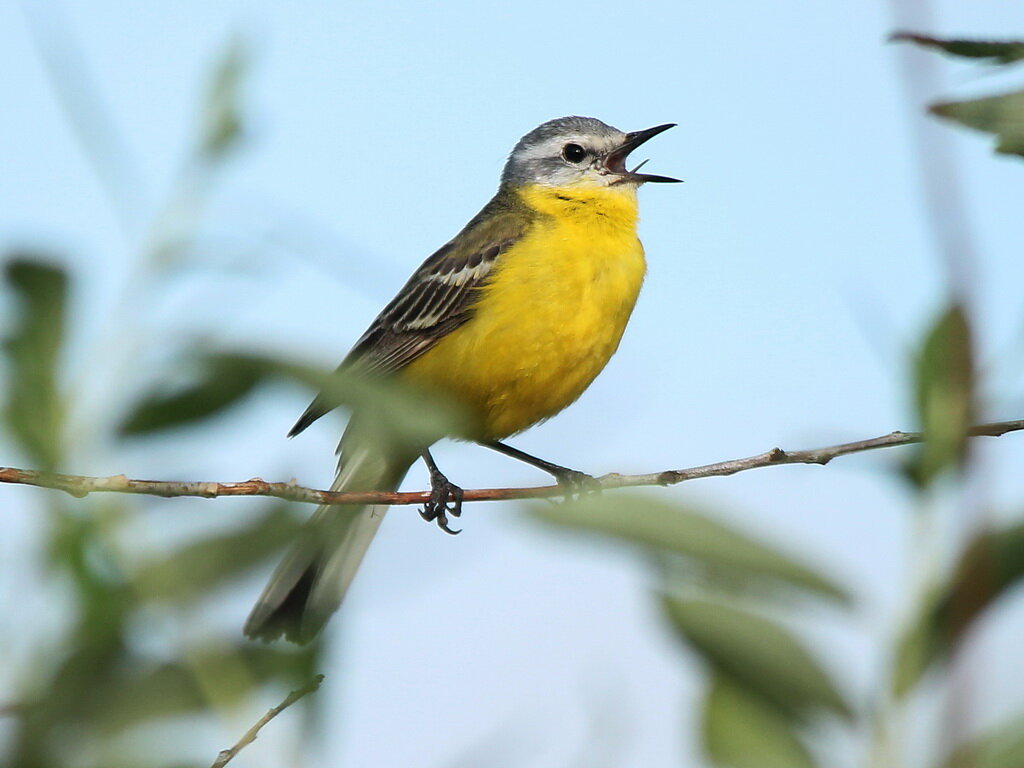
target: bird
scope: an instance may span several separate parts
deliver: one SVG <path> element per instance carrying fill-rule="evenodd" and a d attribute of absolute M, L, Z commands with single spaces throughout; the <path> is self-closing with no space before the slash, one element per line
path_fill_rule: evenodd
<path fill-rule="evenodd" d="M 647 272 L 644 250 L 637 234 L 637 188 L 646 183 L 668 183 L 680 180 L 627 169 L 627 157 L 637 148 L 675 123 L 625 133 L 593 117 L 569 116 L 548 121 L 527 133 L 515 145 L 504 166 L 497 193 L 457 235 L 426 259 L 365 331 L 338 368 L 338 374 L 368 382 L 395 382 L 445 399 L 460 408 L 461 420 L 406 440 L 374 424 L 386 409 L 355 405 L 338 448 L 339 460 L 332 491 L 395 491 L 412 465 L 422 457 L 428 468 L 432 495 L 420 514 L 451 534 L 448 517 L 460 515 L 462 491 L 439 470 L 428 449 L 444 436 L 473 441 L 540 468 L 570 489 L 594 480 L 590 476 L 522 452 L 502 441 L 555 415 L 577 399 L 601 371 L 617 349 Z M 381 505 L 340 505 L 318 507 L 278 566 L 243 627 L 246 637 L 267 642 L 281 638 L 305 645 L 318 635 L 340 604 L 387 510 Z M 293 436 L 342 403 L 329 386 L 317 396 L 288 433 Z"/>

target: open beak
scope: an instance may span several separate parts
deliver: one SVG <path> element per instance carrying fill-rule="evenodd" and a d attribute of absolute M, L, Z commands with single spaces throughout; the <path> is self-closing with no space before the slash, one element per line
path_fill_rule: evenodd
<path fill-rule="evenodd" d="M 604 166 L 610 172 L 620 177 L 612 183 L 622 183 L 629 182 L 639 184 L 647 182 L 668 183 L 679 182 L 679 179 L 659 175 L 636 173 L 640 166 L 631 171 L 627 170 L 625 164 L 628 155 L 635 149 L 653 137 L 675 126 L 677 124 L 665 124 L 644 130 L 627 133 L 622 145 L 608 154 L 604 160 Z"/>

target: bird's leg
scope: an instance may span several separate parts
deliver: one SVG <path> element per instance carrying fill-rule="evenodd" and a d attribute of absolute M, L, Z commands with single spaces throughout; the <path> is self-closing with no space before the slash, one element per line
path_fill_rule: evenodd
<path fill-rule="evenodd" d="M 590 475 L 583 472 L 564 467 L 531 455 L 499 441 L 485 442 L 483 445 L 510 457 L 517 459 L 536 467 L 552 475 L 558 484 L 572 491 L 581 491 L 595 488 L 597 484 L 596 479 Z"/>
<path fill-rule="evenodd" d="M 451 483 L 448 479 L 439 469 L 432 456 L 428 450 L 424 450 L 421 455 L 428 469 L 431 487 L 431 497 L 420 511 L 421 518 L 429 522 L 436 521 L 439 528 L 449 534 L 458 534 L 461 530 L 454 530 L 449 527 L 447 514 L 457 517 L 461 515 L 463 489 Z"/>

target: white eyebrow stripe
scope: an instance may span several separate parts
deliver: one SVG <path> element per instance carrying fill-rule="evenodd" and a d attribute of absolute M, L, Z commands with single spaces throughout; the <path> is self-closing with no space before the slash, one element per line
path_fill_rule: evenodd
<path fill-rule="evenodd" d="M 601 154 L 608 152 L 620 145 L 625 136 L 599 136 L 583 134 L 575 134 L 552 137 L 539 143 L 520 148 L 516 153 L 516 158 L 522 161 L 542 160 L 552 158 L 560 157 L 562 149 L 567 143 L 577 143 L 589 151 Z"/>

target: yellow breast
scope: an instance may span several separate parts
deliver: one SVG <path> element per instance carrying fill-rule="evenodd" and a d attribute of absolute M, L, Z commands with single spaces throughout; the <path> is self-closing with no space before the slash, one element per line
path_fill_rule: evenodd
<path fill-rule="evenodd" d="M 406 369 L 405 377 L 464 403 L 477 416 L 480 432 L 468 436 L 477 439 L 502 439 L 551 416 L 575 401 L 603 368 L 617 348 L 640 289 L 645 271 L 644 253 L 636 234 L 637 207 L 635 189 L 624 187 L 584 189 L 535 186 L 518 190 L 525 203 L 540 214 L 530 231 L 501 256 L 469 322 L 454 331 Z"/>

